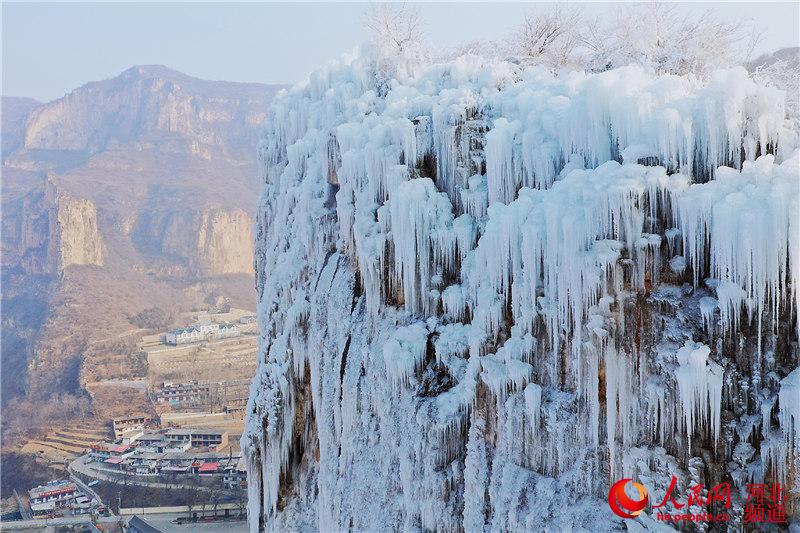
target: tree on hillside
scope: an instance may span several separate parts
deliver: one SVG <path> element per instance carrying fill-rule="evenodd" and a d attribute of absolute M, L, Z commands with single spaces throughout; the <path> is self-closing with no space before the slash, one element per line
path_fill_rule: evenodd
<path fill-rule="evenodd" d="M 399 56 L 420 46 L 424 39 L 424 29 L 422 20 L 417 10 L 402 4 L 398 6 L 390 4 L 379 4 L 371 6 L 365 17 L 364 24 L 373 34 L 373 41 L 383 55 Z"/>
<path fill-rule="evenodd" d="M 172 315 L 168 311 L 156 307 L 152 307 L 141 311 L 128 317 L 130 322 L 140 328 L 154 330 L 164 329 L 170 325 L 173 319 Z"/>
<path fill-rule="evenodd" d="M 575 57 L 576 48 L 581 44 L 581 35 L 580 30 L 583 20 L 578 8 L 565 9 L 557 5 L 547 11 L 535 13 L 531 12 L 525 14 L 523 21 L 507 42 L 508 53 L 511 59 L 523 65 L 542 65 L 555 72 L 562 67 L 571 66 Z"/>
<path fill-rule="evenodd" d="M 652 2 L 644 4 L 630 4 L 607 16 L 588 19 L 579 8 L 559 5 L 544 6 L 527 13 L 510 36 L 499 41 L 476 40 L 460 45 L 450 52 L 430 54 L 446 61 L 463 54 L 480 55 L 490 59 L 505 59 L 524 66 L 540 65 L 555 73 L 562 69 L 585 70 L 596 72 L 629 65 L 641 65 L 663 74 L 708 76 L 714 69 L 746 64 L 762 35 L 749 20 L 729 17 L 710 9 L 698 15 L 674 4 Z M 380 54 L 384 74 L 390 78 L 398 64 L 411 50 L 418 57 L 424 54 L 422 20 L 417 12 L 404 6 L 381 5 L 372 8 L 366 18 L 366 26 L 373 32 L 373 41 Z"/>
<path fill-rule="evenodd" d="M 379 94 L 384 95 L 388 90 L 391 79 L 413 67 L 426 51 L 423 46 L 424 38 L 424 29 L 422 20 L 417 10 L 404 5 L 378 4 L 371 7 L 365 15 L 364 25 L 372 34 L 371 43 L 376 53 L 375 75 Z"/>
<path fill-rule="evenodd" d="M 747 63 L 761 35 L 747 20 L 722 18 L 714 10 L 708 10 L 699 16 L 689 16 L 676 5 L 656 2 L 630 6 L 610 18 L 593 20 L 584 25 L 581 36 L 581 45 L 585 52 L 584 64 L 587 70 L 596 71 L 633 64 L 641 65 L 652 68 L 659 73 L 705 76 L 715 69 Z"/>

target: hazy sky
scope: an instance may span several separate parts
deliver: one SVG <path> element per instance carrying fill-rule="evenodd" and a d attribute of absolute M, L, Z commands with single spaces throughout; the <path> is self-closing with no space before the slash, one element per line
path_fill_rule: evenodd
<path fill-rule="evenodd" d="M 39 4 L 2 2 L 2 94 L 7 95 L 30 96 L 45 101 L 59 97 L 88 81 L 110 78 L 135 64 L 163 64 L 200 78 L 271 83 L 293 83 L 324 62 L 352 50 L 367 39 L 361 23 L 367 4 L 268 3 L 220 4 L 212 3 L 171 3 Z M 542 9 L 542 4 L 427 3 L 419 5 L 431 43 L 448 46 L 477 38 L 492 38 L 504 35 L 516 25 L 526 10 Z M 682 7 L 698 14 L 711 6 L 724 16 L 748 18 L 766 31 L 758 53 L 798 44 L 799 2 L 761 3 L 693 3 Z M 578 4 L 590 15 L 626 8 L 619 4 Z"/>

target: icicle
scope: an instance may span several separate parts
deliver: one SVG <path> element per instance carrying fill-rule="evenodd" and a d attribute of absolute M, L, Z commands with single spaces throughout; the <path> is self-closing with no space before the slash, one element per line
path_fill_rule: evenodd
<path fill-rule="evenodd" d="M 540 385 L 533 383 L 529 383 L 524 390 L 526 409 L 530 422 L 530 426 L 533 428 L 538 428 L 540 423 L 541 413 L 542 393 L 542 389 Z"/>
<path fill-rule="evenodd" d="M 389 201 L 392 239 L 394 246 L 394 271 L 401 283 L 404 293 L 406 309 L 430 314 L 430 304 L 428 298 L 422 296 L 428 294 L 432 268 L 437 264 L 432 261 L 432 245 L 438 249 L 434 234 L 436 229 L 446 229 L 453 219 L 451 204 L 445 194 L 439 193 L 431 180 L 426 177 L 403 182 L 392 195 Z M 448 257 L 452 255 L 444 253 L 441 257 Z"/>
<path fill-rule="evenodd" d="M 772 306 L 770 320 L 774 322 L 777 308 L 790 296 L 785 284 L 788 265 L 793 287 L 798 286 L 800 270 L 796 265 L 800 236 L 798 224 L 800 195 L 797 184 L 797 169 L 800 161 L 796 153 L 794 158 L 776 166 L 773 155 L 762 156 L 755 162 L 745 162 L 741 172 L 726 168 L 717 169 L 716 179 L 707 183 L 693 185 L 677 198 L 677 208 L 679 225 L 683 233 L 684 252 L 691 263 L 696 285 L 707 253 L 710 257 L 711 275 L 721 280 L 717 290 L 724 331 L 738 331 L 739 318 L 742 308 L 746 309 L 748 318 L 759 317 Z M 793 288 L 795 304 L 798 307 L 798 291 Z"/>
<path fill-rule="evenodd" d="M 611 346 L 607 346 L 604 351 L 604 359 L 606 382 L 606 421 L 607 443 L 609 451 L 612 477 L 618 472 L 619 450 L 617 437 L 619 433 L 623 451 L 630 448 L 633 436 L 631 432 L 631 418 L 633 411 L 633 392 L 631 388 L 631 366 L 629 360 L 624 353 L 619 353 Z"/>
<path fill-rule="evenodd" d="M 465 531 L 473 532 L 484 531 L 486 518 L 484 513 L 485 505 L 485 494 L 488 481 L 488 471 L 489 467 L 484 433 L 485 429 L 485 423 L 481 416 L 475 411 L 469 433 L 464 471 L 464 497 L 463 526 Z"/>
<path fill-rule="evenodd" d="M 383 346 L 383 357 L 387 373 L 395 388 L 402 386 L 407 386 L 411 377 L 420 370 L 426 353 L 428 336 L 428 331 L 424 322 L 418 322 L 411 325 L 397 328 Z"/>
<path fill-rule="evenodd" d="M 697 429 L 710 429 L 715 445 L 719 437 L 723 371 L 722 367 L 709 359 L 710 348 L 700 343 L 688 341 L 677 351 L 677 360 L 679 365 L 675 373 L 680 395 L 680 404 L 684 419 L 684 427 L 689 440 L 690 450 L 692 433 Z"/>
<path fill-rule="evenodd" d="M 700 313 L 702 318 L 704 327 L 709 336 L 713 335 L 714 327 L 714 314 L 720 302 L 713 298 L 704 296 L 700 299 L 699 304 Z"/>
<path fill-rule="evenodd" d="M 312 75 L 276 100 L 258 152 L 265 184 L 258 217 L 259 316 L 263 335 L 242 444 L 250 481 L 248 506 L 252 528 L 282 529 L 302 511 L 334 529 L 544 530 L 554 509 L 571 509 L 561 529 L 609 530 L 613 528 L 602 513 L 589 515 L 575 501 L 606 490 L 598 474 L 609 470 L 597 453 L 602 437 L 601 381 L 605 379 L 606 435 L 612 476 L 668 464 L 665 450 L 658 462 L 645 457 L 657 445 L 672 447 L 671 430 L 709 431 L 716 442 L 720 437 L 722 367 L 708 359 L 710 348 L 691 343 L 678 351 L 677 384 L 681 409 L 673 409 L 666 382 L 676 334 L 684 335 L 686 309 L 698 302 L 703 325 L 709 331 L 719 323 L 724 335 L 737 331 L 742 312 L 766 320 L 773 332 L 786 306 L 793 302 L 800 314 L 800 251 L 798 249 L 797 157 L 778 163 L 770 155 L 753 162 L 754 155 L 774 150 L 778 161 L 792 153 L 794 138 L 784 130 L 780 92 L 755 85 L 741 69 L 716 74 L 709 84 L 675 76 L 657 76 L 636 66 L 595 74 L 565 73 L 555 78 L 542 70 L 489 61 L 472 54 L 437 66 L 404 61 L 392 67 L 391 81 L 381 79 L 381 66 L 368 57 L 349 57 Z M 786 442 L 797 432 L 790 376 L 781 384 L 779 422 L 784 434 L 770 429 L 768 401 L 735 430 L 755 439 L 760 418 L 763 468 L 786 474 Z M 658 284 L 663 259 L 676 275 L 691 267 L 696 285 L 707 275 L 717 298 L 690 295 L 691 288 Z M 670 312 L 627 323 L 631 302 L 647 293 Z M 655 355 L 640 343 L 664 342 Z M 287 506 L 278 512 L 278 493 L 288 494 Z M 742 479 L 759 475 L 755 466 L 737 475 Z M 302 446 L 303 465 L 290 464 Z M 718 168 L 721 163 L 742 167 L 742 172 Z M 707 184 L 688 186 L 694 178 L 711 179 Z"/>
<path fill-rule="evenodd" d="M 442 294 L 442 302 L 444 311 L 449 318 L 459 321 L 465 318 L 466 299 L 461 285 L 451 285 L 444 290 Z"/>
<path fill-rule="evenodd" d="M 800 368 L 796 368 L 780 382 L 779 401 L 780 406 L 778 416 L 781 430 L 786 440 L 794 450 L 800 449 Z"/>
<path fill-rule="evenodd" d="M 515 167 L 513 155 L 514 138 L 520 128 L 520 122 L 510 122 L 504 118 L 500 118 L 495 121 L 493 129 L 486 136 L 486 156 L 489 203 L 499 202 L 506 203 L 510 202 L 514 197 L 519 184 L 518 178 L 519 174 L 519 169 Z"/>
<path fill-rule="evenodd" d="M 761 433 L 763 438 L 766 439 L 770 433 L 771 419 L 773 409 L 774 405 L 774 399 L 768 399 L 762 400 L 760 409 L 762 418 L 761 425 Z"/>

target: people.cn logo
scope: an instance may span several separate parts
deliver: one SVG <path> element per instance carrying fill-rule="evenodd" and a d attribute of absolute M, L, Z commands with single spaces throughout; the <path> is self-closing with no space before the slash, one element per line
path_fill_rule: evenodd
<path fill-rule="evenodd" d="M 635 482 L 630 478 L 626 478 L 618 481 L 611 487 L 608 497 L 608 502 L 611 509 L 615 514 L 623 518 L 636 518 L 648 504 L 648 494 L 647 490 L 642 484 Z M 638 500 L 631 499 L 625 492 L 625 486 L 629 481 L 638 494 Z"/>

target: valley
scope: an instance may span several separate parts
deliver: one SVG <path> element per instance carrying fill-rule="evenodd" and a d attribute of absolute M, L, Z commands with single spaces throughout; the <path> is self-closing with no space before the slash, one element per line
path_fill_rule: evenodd
<path fill-rule="evenodd" d="M 139 411 L 153 411 L 150 387 L 130 386 L 148 377 L 148 359 L 142 348 L 148 337 L 189 323 L 187 315 L 227 307 L 256 312 L 252 257 L 252 228 L 258 187 L 256 152 L 259 126 L 279 86 L 199 80 L 162 66 L 137 66 L 112 79 L 89 83 L 53 102 L 43 103 L 27 98 L 3 96 L 2 145 L 3 405 L 3 453 L 31 453 L 44 467 L 86 447 L 81 431 L 105 431 L 111 418 Z M 181 380 L 204 380 L 204 374 L 183 373 Z M 247 381 L 255 359 L 236 378 Z M 3 482 L 3 499 L 12 484 Z M 246 350 L 255 358 L 255 346 Z"/>

